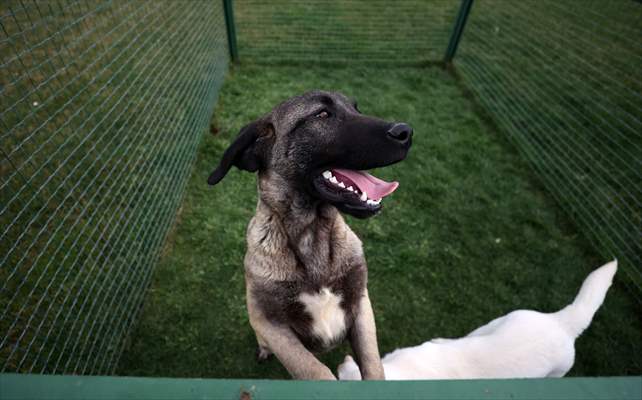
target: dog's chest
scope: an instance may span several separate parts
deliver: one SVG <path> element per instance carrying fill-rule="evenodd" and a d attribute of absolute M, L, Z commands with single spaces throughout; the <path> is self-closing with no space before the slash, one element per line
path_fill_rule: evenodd
<path fill-rule="evenodd" d="M 315 351 L 324 351 L 332 348 L 343 340 L 350 329 L 357 313 L 360 299 L 364 293 L 366 279 L 365 266 L 354 266 L 347 274 L 333 281 L 317 282 L 304 281 L 295 287 L 291 297 L 292 303 L 287 307 L 289 324 L 295 331 L 306 347 Z"/>
<path fill-rule="evenodd" d="M 323 287 L 318 293 L 309 293 L 305 292 L 300 294 L 298 299 L 311 319 L 310 328 L 312 334 L 326 346 L 342 338 L 346 329 L 346 315 L 341 306 L 342 299 L 342 295 L 337 293 L 333 293 L 329 287 Z"/>
<path fill-rule="evenodd" d="M 271 282 L 256 280 L 252 283 L 251 295 L 255 298 L 257 303 L 268 320 L 289 326 L 308 349 L 315 352 L 322 352 L 332 348 L 343 340 L 346 334 L 351 328 L 359 308 L 360 300 L 365 293 L 366 281 L 366 269 L 365 264 L 352 266 L 346 274 L 336 279 L 319 281 L 309 277 L 302 277 L 296 280 Z"/>
<path fill-rule="evenodd" d="M 273 322 L 289 326 L 308 349 L 317 352 L 329 350 L 343 340 L 353 324 L 361 298 L 365 292 L 367 277 L 367 269 L 359 240 L 340 218 L 315 230 L 305 230 L 292 242 L 274 224 L 254 218 L 249 230 L 248 241 L 248 253 L 245 260 L 246 274 L 251 277 L 251 294 L 267 319 Z"/>

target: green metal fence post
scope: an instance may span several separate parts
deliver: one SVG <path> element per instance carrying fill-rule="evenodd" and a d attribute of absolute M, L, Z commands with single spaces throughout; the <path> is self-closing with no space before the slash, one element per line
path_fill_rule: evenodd
<path fill-rule="evenodd" d="M 223 4 L 225 17 L 226 27 L 228 42 L 228 46 L 231 60 L 235 63 L 239 60 L 237 43 L 236 36 L 235 23 L 232 0 L 223 0 Z"/>
<path fill-rule="evenodd" d="M 462 0 L 461 6 L 455 22 L 446 53 L 443 61 L 447 64 L 451 63 L 455 55 L 459 43 L 471 8 L 474 0 Z"/>

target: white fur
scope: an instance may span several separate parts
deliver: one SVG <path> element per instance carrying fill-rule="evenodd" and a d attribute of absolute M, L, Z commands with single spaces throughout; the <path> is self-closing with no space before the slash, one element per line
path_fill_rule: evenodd
<path fill-rule="evenodd" d="M 312 332 L 320 339 L 326 343 L 330 343 L 336 338 L 340 337 L 345 332 L 345 312 L 340 308 L 341 296 L 336 295 L 327 288 L 322 288 L 319 294 L 302 293 L 298 299 L 304 304 L 306 311 L 310 314 L 313 319 L 312 326 Z"/>
<path fill-rule="evenodd" d="M 603 302 L 617 268 L 616 260 L 592 272 L 585 280 L 574 302 L 560 311 L 553 313 L 544 313 L 528 310 L 518 310 L 496 319 L 460 339 L 434 339 L 418 346 L 396 350 L 382 358 L 386 379 L 391 380 L 434 379 L 462 379 L 560 377 L 565 375 L 573 365 L 575 353 L 574 344 L 576 338 L 589 326 L 594 314 Z M 341 380 L 360 380 L 361 376 L 357 365 L 349 355 L 337 369 Z"/>

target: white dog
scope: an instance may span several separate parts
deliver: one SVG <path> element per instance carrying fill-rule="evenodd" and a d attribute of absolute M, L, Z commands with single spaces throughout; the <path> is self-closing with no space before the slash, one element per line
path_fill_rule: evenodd
<path fill-rule="evenodd" d="M 594 315 L 603 302 L 617 268 L 617 259 L 590 273 L 585 280 L 574 302 L 556 313 L 544 313 L 528 310 L 518 310 L 496 319 L 460 339 L 434 339 L 417 346 L 396 350 L 382 358 L 386 379 L 391 380 L 444 379 L 530 378 L 539 377 L 562 377 L 573 367 L 575 354 L 574 343 L 576 338 L 589 326 Z M 349 355 L 338 368 L 338 375 L 341 380 L 360 380 L 361 376 L 357 365 Z"/>

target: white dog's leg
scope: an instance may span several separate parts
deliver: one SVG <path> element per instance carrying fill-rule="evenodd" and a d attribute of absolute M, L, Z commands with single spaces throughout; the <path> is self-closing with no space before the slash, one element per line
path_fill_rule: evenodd
<path fill-rule="evenodd" d="M 350 355 L 346 355 L 344 359 L 343 363 L 338 366 L 337 374 L 340 380 L 362 380 L 361 374 L 358 366 L 354 360 Z"/>

